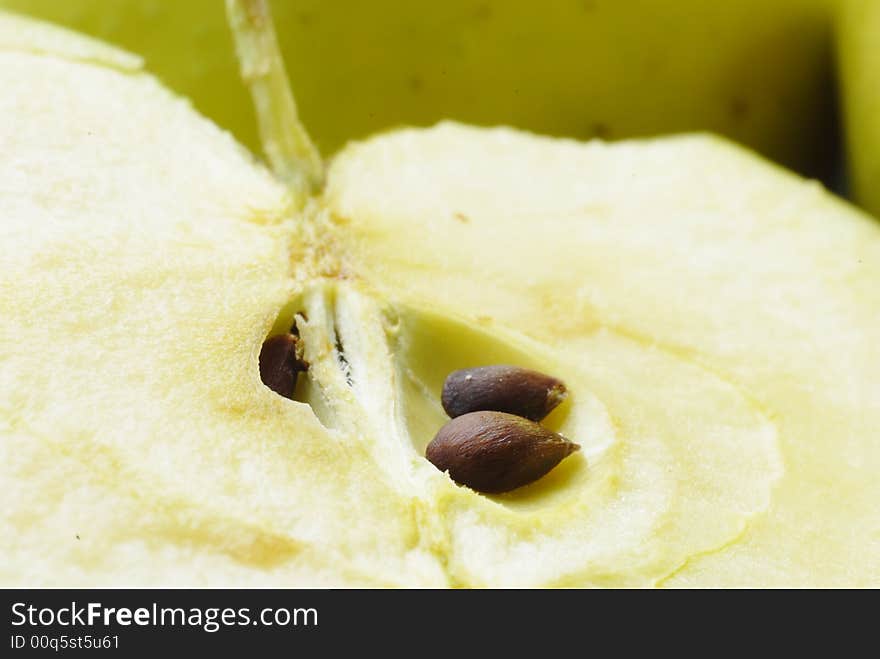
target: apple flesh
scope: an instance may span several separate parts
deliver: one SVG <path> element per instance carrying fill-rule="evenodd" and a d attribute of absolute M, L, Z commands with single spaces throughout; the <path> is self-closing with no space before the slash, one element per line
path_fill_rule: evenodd
<path fill-rule="evenodd" d="M 324 154 L 331 154 L 350 140 L 401 125 L 430 125 L 445 117 L 483 125 L 505 124 L 553 135 L 611 139 L 698 130 L 718 132 L 813 176 L 827 173 L 835 138 L 831 108 L 829 7 L 835 0 L 739 0 L 735 2 L 632 0 L 536 3 L 530 0 L 450 0 L 427 5 L 399 0 L 333 1 L 272 2 L 288 69 L 295 84 L 303 118 Z M 145 57 L 146 66 L 174 89 L 193 100 L 197 108 L 256 151 L 260 146 L 247 95 L 229 92 L 241 87 L 221 0 L 65 0 L 0 0 L 0 6 L 52 20 L 116 43 Z"/>
<path fill-rule="evenodd" d="M 481 583 L 524 583 L 515 576 L 544 571 L 540 584 L 643 584 L 639 577 L 617 573 L 612 565 L 624 554 L 652 574 L 648 581 L 672 585 L 877 585 L 880 553 L 866 549 L 880 527 L 880 488 L 873 473 L 880 465 L 880 411 L 874 392 L 880 371 L 880 322 L 876 282 L 880 276 L 880 227 L 824 190 L 715 137 L 695 136 L 614 144 L 587 144 L 445 124 L 428 131 L 403 131 L 351 146 L 333 161 L 324 198 L 333 217 L 342 218 L 354 269 L 389 296 L 413 307 L 428 298 L 432 309 L 446 309 L 486 332 L 513 327 L 552 352 L 553 362 L 538 364 L 570 384 L 576 412 L 561 425 L 563 434 L 582 444 L 590 466 L 544 482 L 506 504 L 524 515 L 501 518 L 490 502 L 464 503 L 464 491 L 443 506 L 443 517 L 458 530 L 456 566 Z M 438 331 L 416 348 L 413 360 L 437 360 L 425 389 L 438 391 L 443 365 L 460 361 Z M 613 546 L 613 558 L 594 574 L 582 565 L 563 575 L 535 556 L 582 556 Z M 614 425 L 612 435 L 577 425 L 581 414 L 589 418 L 587 394 L 602 403 Z M 489 344 L 467 338 L 469 361 Z M 696 545 L 708 549 L 705 555 L 690 554 Z"/>
<path fill-rule="evenodd" d="M 402 130 L 349 146 L 333 160 L 323 191 L 295 213 L 289 192 L 227 135 L 137 68 L 136 59 L 55 29 L 0 15 L 0 239 L 5 247 L 0 265 L 0 483 L 3 493 L 0 581 L 7 585 L 86 585 L 703 586 L 877 586 L 880 483 L 879 319 L 880 227 L 822 190 L 718 138 L 694 136 L 614 144 L 586 143 L 446 123 L 427 130 Z M 443 421 L 440 392 L 447 373 L 479 363 L 518 364 L 565 380 L 572 396 L 544 421 L 583 447 L 542 480 L 504 496 L 488 497 L 457 486 L 423 458 L 424 446 Z M 258 358 L 263 340 L 296 324 L 310 368 L 292 402 L 260 382 Z"/>

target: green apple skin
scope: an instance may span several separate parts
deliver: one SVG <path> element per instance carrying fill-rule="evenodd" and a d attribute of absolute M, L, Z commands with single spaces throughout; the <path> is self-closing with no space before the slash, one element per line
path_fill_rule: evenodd
<path fill-rule="evenodd" d="M 698 130 L 718 132 L 808 174 L 824 174 L 833 138 L 828 19 L 830 0 L 745 0 L 713 4 L 698 0 L 553 0 L 550 4 L 521 0 L 451 0 L 429 4 L 390 0 L 358 1 L 278 0 L 272 3 L 287 63 L 304 121 L 324 154 L 333 153 L 347 141 L 400 125 L 427 125 L 449 118 L 480 125 L 509 125 L 552 135 L 611 139 Z M 147 67 L 174 89 L 192 99 L 198 109 L 256 151 L 258 142 L 248 96 L 242 91 L 221 0 L 67 0 L 0 0 L 0 6 L 58 22 L 117 44 L 144 56 Z"/>
<path fill-rule="evenodd" d="M 876 215 L 880 212 L 880 3 L 875 0 L 846 0 L 842 5 L 837 33 L 841 87 L 843 95 L 843 112 L 849 172 L 850 193 L 855 200 Z"/>

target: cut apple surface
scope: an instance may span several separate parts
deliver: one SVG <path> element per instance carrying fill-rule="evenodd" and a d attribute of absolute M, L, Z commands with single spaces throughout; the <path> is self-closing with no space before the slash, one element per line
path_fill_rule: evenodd
<path fill-rule="evenodd" d="M 0 15 L 0 230 L 4 247 L 0 263 L 0 482 L 5 493 L 0 579 L 7 585 L 321 585 L 422 586 L 880 585 L 880 483 L 880 317 L 880 228 L 823 191 L 715 137 L 696 136 L 606 145 L 446 124 L 425 130 L 403 130 L 346 147 L 330 164 L 323 190 L 304 204 L 222 132 L 119 53 L 66 33 Z M 424 448 L 446 418 L 439 400 L 444 378 L 457 368 L 516 363 L 563 379 L 571 396 L 542 422 L 583 447 L 541 480 L 507 494 L 489 496 L 458 486 L 424 459 Z M 290 401 L 262 385 L 257 362 L 264 339 L 297 327 L 309 368 Z M 12 36 L 24 25 L 45 46 L 34 50 Z"/>
<path fill-rule="evenodd" d="M 326 202 L 350 239 L 358 270 L 399 299 L 448 307 L 486 328 L 515 328 L 551 349 L 557 360 L 588 379 L 574 391 L 590 391 L 610 410 L 621 454 L 637 461 L 642 442 L 657 441 L 671 462 L 659 472 L 671 476 L 673 500 L 657 527 L 669 534 L 655 551 L 670 561 L 677 541 L 694 541 L 681 522 L 700 534 L 725 525 L 727 548 L 690 559 L 673 584 L 876 583 L 878 553 L 866 550 L 878 528 L 877 487 L 871 474 L 880 459 L 876 395 L 880 372 L 877 276 L 880 262 L 880 232 L 875 224 L 824 192 L 716 138 L 698 136 L 609 146 L 544 139 L 503 130 L 488 131 L 444 124 L 431 131 L 406 131 L 348 148 L 331 167 Z M 609 475 L 623 501 L 657 481 L 642 472 L 629 482 L 619 464 Z M 509 539 L 491 528 L 495 552 L 510 548 Z M 498 554 L 492 552 L 465 551 L 471 561 Z M 646 457 L 645 470 L 661 465 L 660 456 Z M 623 527 L 632 530 L 638 516 L 628 511 Z M 567 430 L 589 450 L 589 436 Z M 564 534 L 584 521 L 557 524 Z M 556 371 L 566 382 L 577 378 L 565 369 Z M 594 459 L 590 479 L 605 466 Z M 637 547 L 647 554 L 650 543 L 641 538 Z M 730 517 L 718 515 L 729 504 Z"/>

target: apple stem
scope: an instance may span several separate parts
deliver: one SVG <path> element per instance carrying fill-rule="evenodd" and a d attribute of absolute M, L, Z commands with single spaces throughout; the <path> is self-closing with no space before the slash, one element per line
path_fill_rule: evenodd
<path fill-rule="evenodd" d="M 243 80 L 249 89 L 253 100 L 261 139 L 266 156 L 274 173 L 287 184 L 300 204 L 322 187 L 324 178 L 323 162 L 319 153 L 299 119 L 296 104 L 284 66 L 267 0 L 227 0 L 227 14 L 235 41 Z"/>

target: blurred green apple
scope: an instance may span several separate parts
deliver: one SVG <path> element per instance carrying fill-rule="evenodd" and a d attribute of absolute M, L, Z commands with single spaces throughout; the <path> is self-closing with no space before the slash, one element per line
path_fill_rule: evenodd
<path fill-rule="evenodd" d="M 824 171 L 833 141 L 827 10 L 831 0 L 741 0 L 729 3 L 709 3 L 698 0 L 555 0 L 539 3 L 516 0 L 453 0 L 431 4 L 388 0 L 358 1 L 278 0 L 272 3 L 291 77 L 295 82 L 302 115 L 323 153 L 332 153 L 347 141 L 401 124 L 428 125 L 446 117 L 483 125 L 505 124 L 555 135 L 612 138 L 698 130 L 714 131 L 744 143 L 781 162 L 813 175 Z M 258 143 L 248 98 L 241 89 L 221 0 L 64 0 L 0 0 L 0 6 L 55 21 L 113 42 L 144 56 L 147 68 L 194 101 L 197 108 L 256 150 Z"/>
<path fill-rule="evenodd" d="M 875 214 L 880 213 L 880 3 L 875 0 L 846 0 L 842 5 L 838 34 L 841 83 L 843 94 L 843 108 L 850 179 L 850 191 L 853 198 Z"/>

